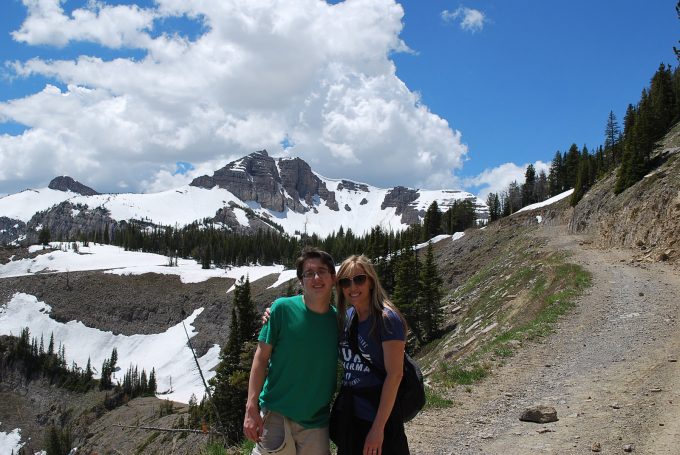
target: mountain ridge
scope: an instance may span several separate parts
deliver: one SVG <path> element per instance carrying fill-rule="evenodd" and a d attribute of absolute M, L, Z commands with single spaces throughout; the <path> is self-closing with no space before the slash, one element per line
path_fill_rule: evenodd
<path fill-rule="evenodd" d="M 488 218 L 488 208 L 484 202 L 470 193 L 458 190 L 421 190 L 401 186 L 385 189 L 346 179 L 330 179 L 315 173 L 305 161 L 299 158 L 273 158 L 263 149 L 233 161 L 209 175 L 198 176 L 189 185 L 156 193 L 135 193 L 101 194 L 66 175 L 53 179 L 48 188 L 28 190 L 0 198 L 0 243 L 35 242 L 40 229 L 47 226 L 53 238 L 73 238 L 79 233 L 112 230 L 132 220 L 151 226 L 184 226 L 195 222 L 214 225 L 234 232 L 250 234 L 262 229 L 284 230 L 289 236 L 304 232 L 325 237 L 341 227 L 363 234 L 378 225 L 390 230 L 401 230 L 422 220 L 428 206 L 435 200 L 443 211 L 460 201 L 472 201 L 479 219 Z"/>

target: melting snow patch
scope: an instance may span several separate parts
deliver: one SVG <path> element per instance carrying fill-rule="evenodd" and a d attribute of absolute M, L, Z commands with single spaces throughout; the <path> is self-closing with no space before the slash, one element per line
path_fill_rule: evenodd
<path fill-rule="evenodd" d="M 538 215 L 536 217 L 537 223 L 540 223 L 538 224 L 542 223 L 542 219 L 543 220 L 542 216 Z"/>
<path fill-rule="evenodd" d="M 79 321 L 60 323 L 49 317 L 50 306 L 30 294 L 16 293 L 8 303 L 0 307 L 0 335 L 18 335 L 24 327 L 28 327 L 32 337 L 47 339 L 53 334 L 56 346 L 65 345 L 66 364 L 75 362 L 81 367 L 86 366 L 89 357 L 96 374 L 105 359 L 109 358 L 113 348 L 117 348 L 120 370 L 113 379 L 120 381 L 130 365 L 134 365 L 149 372 L 155 368 L 159 392 L 168 392 L 162 396 L 177 401 L 187 403 L 193 393 L 200 398 L 204 392 L 191 352 L 187 345 L 187 339 L 182 322 L 161 333 L 149 335 L 115 335 L 111 332 L 88 327 Z M 207 381 L 216 373 L 211 370 L 217 365 L 220 347 L 215 344 L 204 356 L 198 359 Z M 183 321 L 190 338 L 197 334 L 192 325 L 195 319 L 204 309 L 199 308 Z"/>
<path fill-rule="evenodd" d="M 275 288 L 283 284 L 292 279 L 297 279 L 297 270 L 293 269 L 289 270 L 285 270 L 280 273 L 277 281 L 272 284 L 268 289 Z"/>
<path fill-rule="evenodd" d="M 466 234 L 463 232 L 455 232 L 451 237 L 453 242 L 463 237 Z"/>
<path fill-rule="evenodd" d="M 20 442 L 21 440 L 21 430 L 17 428 L 8 433 L 0 431 L 0 454 L 8 454 L 17 453 L 21 448 L 25 444 Z"/>

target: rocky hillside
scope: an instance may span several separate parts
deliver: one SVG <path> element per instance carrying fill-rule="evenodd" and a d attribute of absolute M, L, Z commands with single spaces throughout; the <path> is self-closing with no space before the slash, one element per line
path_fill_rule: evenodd
<path fill-rule="evenodd" d="M 652 156 L 655 167 L 643 180 L 616 196 L 612 190 L 616 177 L 614 172 L 596 184 L 576 206 L 569 226 L 572 232 L 592 235 L 599 246 L 606 247 L 620 246 L 637 249 L 642 257 L 647 259 L 677 262 L 680 257 L 680 186 L 680 124 L 677 124 L 664 138 Z"/>

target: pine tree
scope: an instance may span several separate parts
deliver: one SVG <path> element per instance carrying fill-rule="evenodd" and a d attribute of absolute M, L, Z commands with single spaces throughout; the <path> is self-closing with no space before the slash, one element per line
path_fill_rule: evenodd
<path fill-rule="evenodd" d="M 578 171 L 579 164 L 581 159 L 581 155 L 577 145 L 576 144 L 572 144 L 569 149 L 564 160 L 565 172 L 565 176 L 564 180 L 565 190 L 575 187 Z"/>
<path fill-rule="evenodd" d="M 548 197 L 548 178 L 546 173 L 543 169 L 539 173 L 534 192 L 534 201 L 539 202 L 546 200 Z"/>
<path fill-rule="evenodd" d="M 534 166 L 531 164 L 529 164 L 525 172 L 525 182 L 522 188 L 522 207 L 532 204 L 536 202 L 535 197 L 536 174 Z"/>
<path fill-rule="evenodd" d="M 548 196 L 552 197 L 557 195 L 564 191 L 564 168 L 561 151 L 557 151 L 551 163 L 548 176 Z"/>
<path fill-rule="evenodd" d="M 418 306 L 421 310 L 421 318 L 422 334 L 423 340 L 427 342 L 431 341 L 438 336 L 443 319 L 443 311 L 441 305 L 442 292 L 441 288 L 442 282 L 434 257 L 433 246 L 429 241 L 427 248 L 425 261 L 420 271 L 418 295 Z"/>
<path fill-rule="evenodd" d="M 591 162 L 588 154 L 584 153 L 581 160 L 575 186 L 570 201 L 570 206 L 576 206 L 590 187 L 591 183 L 590 179 L 591 177 Z"/>
<path fill-rule="evenodd" d="M 489 208 L 489 220 L 492 222 L 500 218 L 501 212 L 501 207 L 500 200 L 497 193 L 489 193 L 486 203 Z"/>
<path fill-rule="evenodd" d="M 247 394 L 249 370 L 255 346 L 255 333 L 259 323 L 251 297 L 249 280 L 242 277 L 235 290 L 229 332 L 229 337 L 227 343 L 220 352 L 220 360 L 216 368 L 216 375 L 209 381 L 212 388 L 212 395 L 214 404 L 217 409 L 229 441 L 233 444 L 242 438 L 242 425 Z"/>
<path fill-rule="evenodd" d="M 619 164 L 621 160 L 619 149 L 619 145 L 621 133 L 615 114 L 611 110 L 608 116 L 605 131 L 605 140 L 604 147 L 605 159 L 609 166 L 615 166 Z"/>
<path fill-rule="evenodd" d="M 151 373 L 150 373 L 148 382 L 147 387 L 148 392 L 153 395 L 157 392 L 157 384 L 156 379 L 155 368 L 152 368 Z"/>
<path fill-rule="evenodd" d="M 51 238 L 50 232 L 48 228 L 45 226 L 39 231 L 38 236 L 38 242 L 44 246 L 48 246 L 50 242 Z"/>
<path fill-rule="evenodd" d="M 675 115 L 675 107 L 676 103 L 671 69 L 662 63 L 652 78 L 649 93 L 650 125 L 650 136 L 652 143 L 649 152 L 651 153 L 655 142 L 661 139 L 672 125 Z"/>
<path fill-rule="evenodd" d="M 236 286 L 234 293 L 234 299 L 233 303 L 236 308 L 238 320 L 238 340 L 240 344 L 254 340 L 259 326 L 259 319 L 253 302 L 251 296 L 249 277 L 242 278 Z"/>
<path fill-rule="evenodd" d="M 395 283 L 392 298 L 393 302 L 403 313 L 411 329 L 421 343 L 423 336 L 420 302 L 418 299 L 418 283 L 419 269 L 417 257 L 410 242 L 398 253 L 396 258 L 395 275 Z"/>
<path fill-rule="evenodd" d="M 50 356 L 54 355 L 54 336 L 52 331 L 50 338 L 50 340 L 48 346 L 47 355 Z"/>
<path fill-rule="evenodd" d="M 436 201 L 433 201 L 429 206 L 424 217 L 423 224 L 422 241 L 426 241 L 440 234 L 441 234 L 442 214 Z"/>

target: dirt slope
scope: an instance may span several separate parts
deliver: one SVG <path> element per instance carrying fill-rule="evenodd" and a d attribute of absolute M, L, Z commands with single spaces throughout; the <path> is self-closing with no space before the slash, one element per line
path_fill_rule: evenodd
<path fill-rule="evenodd" d="M 484 381 L 467 389 L 461 386 L 452 391 L 453 407 L 424 412 L 406 427 L 412 454 L 590 454 L 596 443 L 601 447 L 601 453 L 624 453 L 624 446 L 630 444 L 635 454 L 680 454 L 680 275 L 669 264 L 637 262 L 633 250 L 603 250 L 593 247 L 587 237 L 567 234 L 565 226 L 539 228 L 536 235 L 550 238 L 545 248 L 570 251 L 573 261 L 582 265 L 593 274 L 593 286 L 579 301 L 575 309 L 561 320 L 556 332 L 541 344 L 525 346 Z M 536 405 L 547 405 L 556 408 L 559 421 L 543 425 L 518 421 L 523 409 Z"/>

